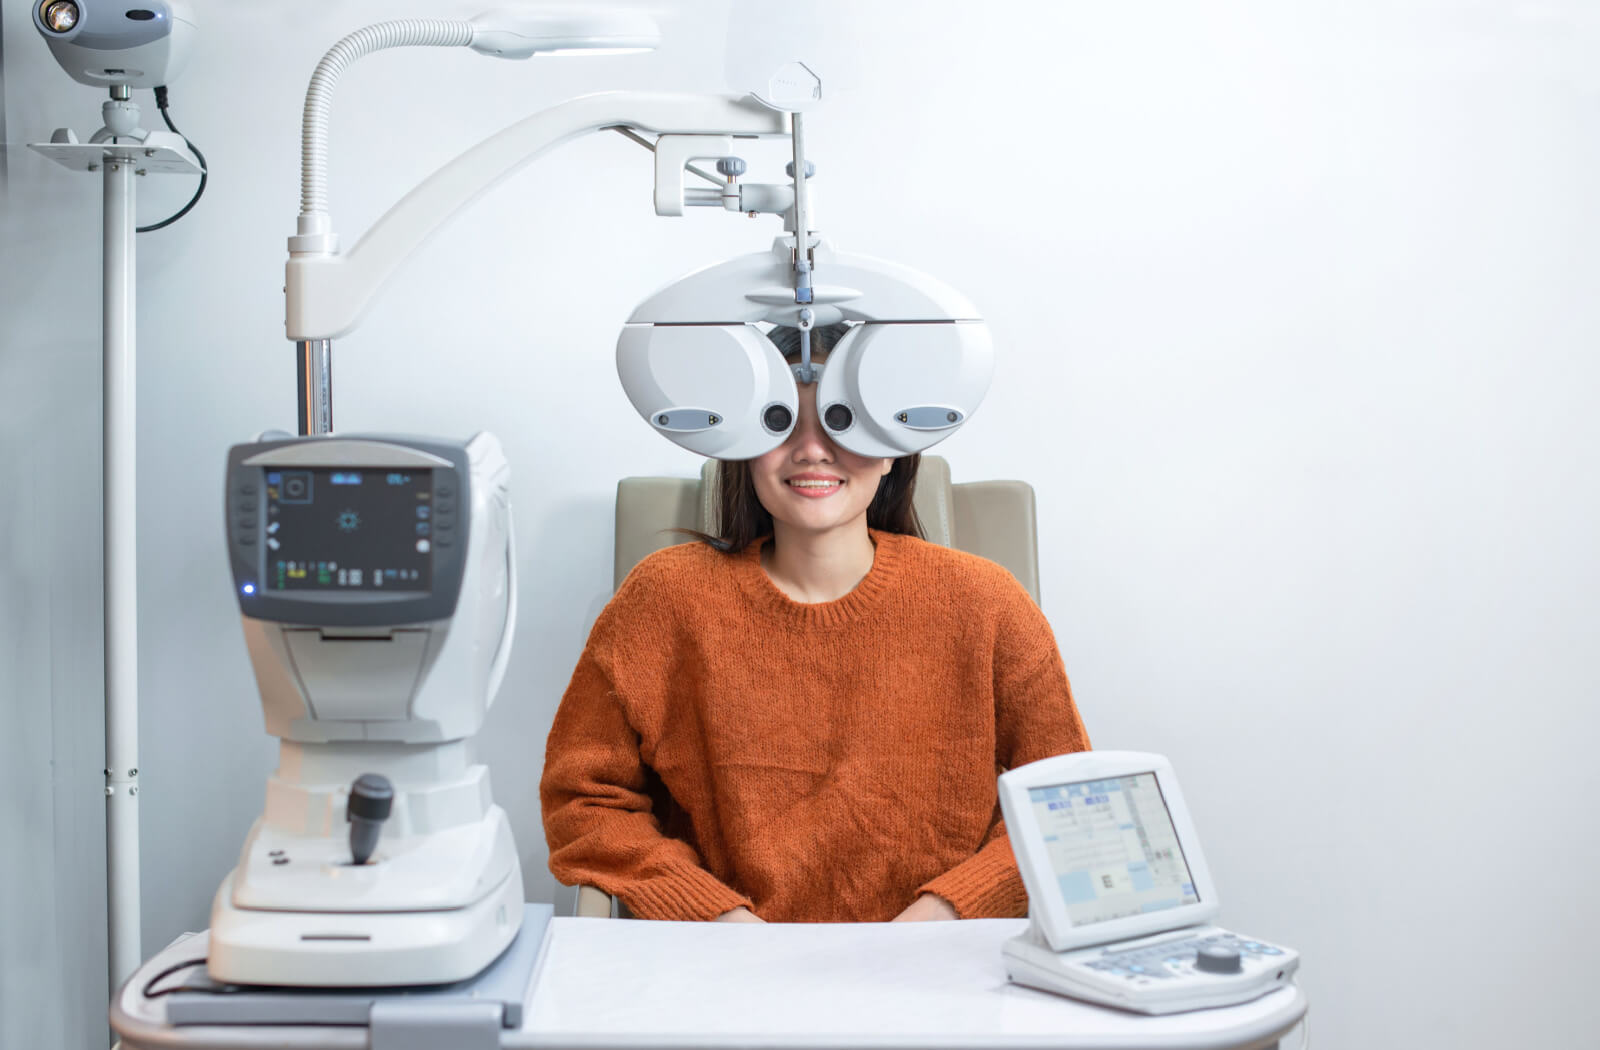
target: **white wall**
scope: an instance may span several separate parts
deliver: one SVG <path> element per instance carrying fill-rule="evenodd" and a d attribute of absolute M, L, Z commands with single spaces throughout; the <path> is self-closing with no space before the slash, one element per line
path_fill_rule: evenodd
<path fill-rule="evenodd" d="M 1183 774 L 1232 925 L 1300 947 L 1320 1046 L 1586 1045 L 1587 953 L 1600 919 L 1588 882 L 1600 859 L 1589 808 L 1600 626 L 1596 419 L 1600 141 L 1600 15 L 1583 1 L 1114 4 L 914 4 L 821 4 L 804 46 L 841 90 L 808 125 L 823 226 L 843 247 L 921 266 L 963 290 L 987 312 L 1003 355 L 993 392 L 974 422 L 942 448 L 958 479 L 1022 476 L 1038 488 L 1044 597 L 1097 745 L 1166 751 Z M 472 13 L 466 4 L 204 4 L 203 50 L 173 92 L 173 117 L 211 159 L 211 189 L 189 219 L 140 240 L 141 713 L 146 951 L 205 923 L 210 896 L 241 842 L 273 760 L 236 623 L 216 507 L 227 445 L 295 422 L 293 353 L 281 336 L 281 265 L 298 198 L 298 109 L 310 68 L 342 32 L 396 14 Z M 551 896 L 535 794 L 545 731 L 588 626 L 609 593 L 612 487 L 621 475 L 694 472 L 699 461 L 648 435 L 616 385 L 610 346 L 631 305 L 683 271 L 767 245 L 775 225 L 706 211 L 667 221 L 650 214 L 649 156 L 618 136 L 581 140 L 510 180 L 437 237 L 334 353 L 337 429 L 500 434 L 513 464 L 525 616 L 508 677 L 480 747 L 517 829 L 531 897 Z M 45 683 L 53 717 L 16 690 L 23 734 L 6 755 L 74 748 L 96 768 L 7 798 L 30 855 L 94 852 L 98 828 L 22 819 L 35 806 L 78 807 L 100 787 L 89 673 L 99 656 L 92 601 L 96 393 L 99 186 L 12 148 L 5 201 L 3 373 L 33 385 L 1 415 L 7 453 L 64 428 L 69 449 L 43 468 L 6 455 L 4 484 L 39 509 L 31 526 L 6 506 L 6 620 L 18 682 Z M 606 88 L 721 90 L 731 11 L 735 60 L 779 48 L 757 31 L 777 5 L 742 2 L 664 10 L 668 46 L 641 59 L 491 63 L 463 51 L 379 54 L 347 73 L 332 119 L 331 211 L 347 242 L 426 173 L 497 128 L 575 93 Z M 4 5 L 5 97 L 11 143 L 98 125 L 98 93 L 64 81 L 14 2 Z M 84 937 L 43 980 L 15 952 L 0 956 L 6 1032 L 56 1032 L 102 965 Z M 34 615 L 39 588 L 68 589 L 81 614 L 48 630 Z M 145 222 L 188 198 L 182 179 L 143 184 Z M 47 883 L 26 860 L 0 870 L 40 894 Z M 55 1002 L 14 993 L 28 983 L 74 989 Z"/>

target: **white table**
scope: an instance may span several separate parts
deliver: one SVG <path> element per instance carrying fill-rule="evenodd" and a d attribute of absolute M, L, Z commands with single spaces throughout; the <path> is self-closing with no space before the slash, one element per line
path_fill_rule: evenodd
<path fill-rule="evenodd" d="M 1248 1050 L 1272 1046 L 1305 1015 L 1307 1001 L 1297 988 L 1286 988 L 1239 1006 L 1152 1017 L 1097 1007 L 1010 984 L 1002 968 L 1000 944 L 1025 927 L 1024 919 L 898 924 L 743 925 L 562 918 L 551 921 L 520 1026 L 500 1033 L 502 1049 L 673 1050 L 740 1047 L 803 1050 L 949 1048 L 1116 1050 Z M 177 961 L 205 954 L 204 933 L 172 945 L 147 963 L 119 992 L 112 1016 L 125 1050 L 257 1050 L 267 1047 L 326 1050 L 365 1050 L 366 1029 L 325 1027 L 172 1027 L 165 1024 L 165 999 L 144 999 L 142 989 L 151 976 Z"/>

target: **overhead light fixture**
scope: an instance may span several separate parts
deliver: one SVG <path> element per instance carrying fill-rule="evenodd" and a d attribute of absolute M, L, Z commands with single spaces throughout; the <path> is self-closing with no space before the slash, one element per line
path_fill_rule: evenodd
<path fill-rule="evenodd" d="M 656 49 L 660 40 L 660 30 L 652 18 L 641 12 L 622 10 L 598 10 L 577 13 L 511 11 L 489 12 L 471 19 L 472 38 L 468 46 L 480 53 L 508 59 L 525 59 L 535 55 L 608 55 L 646 52 Z"/>

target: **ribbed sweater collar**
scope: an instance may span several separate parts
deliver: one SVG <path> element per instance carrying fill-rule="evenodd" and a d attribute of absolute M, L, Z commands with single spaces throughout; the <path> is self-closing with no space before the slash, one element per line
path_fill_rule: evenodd
<path fill-rule="evenodd" d="M 836 600 L 819 603 L 800 603 L 785 595 L 769 578 L 761 565 L 760 551 L 771 540 L 770 536 L 757 540 L 736 556 L 736 573 L 742 589 L 758 609 L 776 618 L 801 627 L 826 628 L 843 626 L 858 620 L 879 605 L 901 574 L 906 554 L 906 536 L 869 529 L 874 545 L 874 559 L 869 572 L 851 592 Z"/>

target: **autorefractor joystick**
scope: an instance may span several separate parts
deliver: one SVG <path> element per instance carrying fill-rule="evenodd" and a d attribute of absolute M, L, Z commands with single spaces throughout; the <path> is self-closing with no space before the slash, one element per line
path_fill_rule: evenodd
<path fill-rule="evenodd" d="M 389 779 L 376 773 L 367 773 L 358 777 L 351 785 L 347 809 L 347 818 L 350 824 L 349 841 L 354 865 L 365 865 L 375 851 L 383 823 L 390 815 L 395 791 Z"/>

